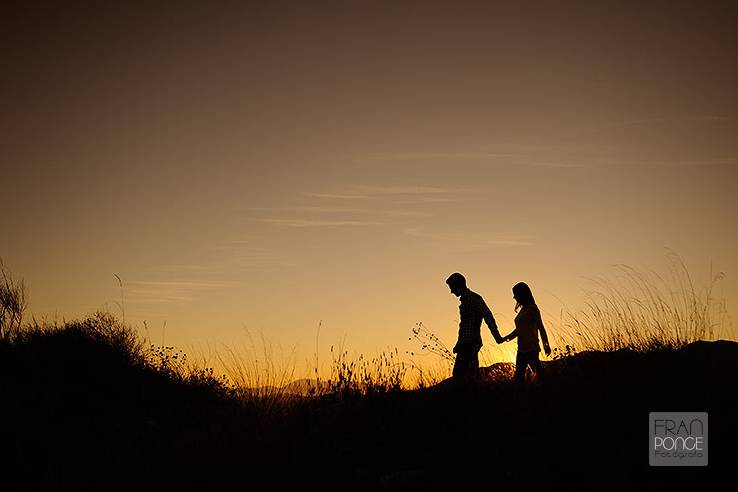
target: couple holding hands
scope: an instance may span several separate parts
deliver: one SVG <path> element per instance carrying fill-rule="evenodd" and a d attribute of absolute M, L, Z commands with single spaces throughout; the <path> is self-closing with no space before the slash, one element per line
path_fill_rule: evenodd
<path fill-rule="evenodd" d="M 491 311 L 482 297 L 467 287 L 465 277 L 458 272 L 450 275 L 446 281 L 452 293 L 460 299 L 460 319 L 458 340 L 453 350 L 456 356 L 453 372 L 454 379 L 462 381 L 475 381 L 479 375 L 478 353 L 482 346 L 481 331 L 482 319 L 486 322 L 495 340 L 499 344 L 518 337 L 518 349 L 515 367 L 515 382 L 523 382 L 528 364 L 535 371 L 539 379 L 544 375 L 539 357 L 538 333 L 540 333 L 546 355 L 550 355 L 551 351 L 546 331 L 543 325 L 540 313 L 529 286 L 522 282 L 516 284 L 512 290 L 516 306 L 515 329 L 505 337 L 501 336 Z"/>

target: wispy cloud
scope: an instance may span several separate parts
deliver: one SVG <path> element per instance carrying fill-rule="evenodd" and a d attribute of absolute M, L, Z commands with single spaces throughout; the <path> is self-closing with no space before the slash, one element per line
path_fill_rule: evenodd
<path fill-rule="evenodd" d="M 581 164 L 574 163 L 567 161 L 556 162 L 552 161 L 532 161 L 525 164 L 526 165 L 534 167 L 542 167 L 564 169 L 571 169 L 585 167 Z"/>
<path fill-rule="evenodd" d="M 247 217 L 247 219 L 282 227 L 298 228 L 378 226 L 399 221 L 404 218 L 421 218 L 432 217 L 433 213 L 423 210 L 414 210 L 406 205 L 453 201 L 460 201 L 472 191 L 464 189 L 422 185 L 386 185 L 382 186 L 354 185 L 347 185 L 344 189 L 330 192 L 304 192 L 303 196 L 311 198 L 314 203 L 284 207 L 252 207 L 244 210 L 254 212 L 264 212 L 255 217 Z M 350 206 L 333 202 L 333 200 L 352 200 L 357 201 Z"/>
<path fill-rule="evenodd" d="M 415 227 L 410 227 L 402 230 L 405 234 L 416 237 L 449 244 L 459 248 L 467 250 L 472 249 L 482 249 L 500 247 L 528 247 L 535 245 L 530 239 L 501 235 L 494 237 L 485 237 L 465 235 L 456 233 L 433 232 Z"/>
<path fill-rule="evenodd" d="M 213 280 L 195 281 L 191 280 L 183 281 L 159 281 L 135 280 L 124 282 L 124 289 L 126 302 L 136 305 L 143 304 L 170 304 L 185 303 L 195 301 L 204 291 L 237 286 L 238 282 L 231 281 Z"/>
<path fill-rule="evenodd" d="M 584 165 L 566 160 L 557 161 L 550 158 L 543 159 L 537 156 L 532 155 L 521 148 L 515 152 L 500 152 L 496 153 L 490 152 L 406 152 L 371 154 L 363 159 L 377 161 L 415 161 L 434 160 L 454 162 L 473 161 L 494 161 L 494 165 L 507 166 L 552 168 L 565 169 L 571 169 L 583 167 Z M 443 189 L 434 190 L 430 189 L 420 190 L 420 193 L 438 192 L 447 193 L 457 193 L 465 190 Z"/>
<path fill-rule="evenodd" d="M 429 217 L 434 215 L 428 212 L 408 210 L 391 210 L 377 209 L 373 207 L 367 207 L 363 208 L 355 207 L 310 206 L 296 206 L 292 207 L 252 207 L 244 210 L 253 211 L 300 214 L 313 215 L 340 215 L 344 214 L 351 215 L 370 215 L 392 217 Z M 266 219 L 270 221 L 275 219 Z"/>
<path fill-rule="evenodd" d="M 392 200 L 392 204 L 401 205 L 427 204 L 438 203 L 461 202 L 471 200 L 471 197 L 467 196 L 464 197 L 460 196 L 418 196 L 416 197 L 403 197 Z"/>
<path fill-rule="evenodd" d="M 379 213 L 392 217 L 396 217 L 419 218 L 424 218 L 433 217 L 433 214 L 427 212 L 407 210 L 398 210 L 396 211 L 384 211 Z"/>
<path fill-rule="evenodd" d="M 629 128 L 637 128 L 652 127 L 656 128 L 663 127 L 675 124 L 691 124 L 698 126 L 703 124 L 722 123 L 726 123 L 736 121 L 735 117 L 722 116 L 718 115 L 680 115 L 678 116 L 668 116 L 644 118 L 637 118 L 624 120 L 614 121 L 596 125 L 569 128 L 567 131 L 573 136 L 580 136 L 593 134 L 608 133 L 614 130 Z"/>
<path fill-rule="evenodd" d="M 600 124 L 562 129 L 558 137 L 547 143 L 539 143 L 527 146 L 529 151 L 538 152 L 549 152 L 587 150 L 601 155 L 613 151 L 621 151 L 636 144 L 621 141 L 624 137 L 630 135 L 639 137 L 635 141 L 643 140 L 644 134 L 669 135 L 678 143 L 679 137 L 672 134 L 677 130 L 681 132 L 709 128 L 718 125 L 729 124 L 734 125 L 738 118 L 729 116 L 713 115 L 676 115 L 611 121 Z M 606 145 L 609 140 L 615 140 L 611 145 Z M 616 161 L 604 165 L 620 163 Z"/>
<path fill-rule="evenodd" d="M 317 213 L 361 213 L 366 210 L 361 208 L 356 207 L 314 206 L 299 206 L 297 207 L 287 207 L 283 210 L 289 210 L 302 212 Z"/>
<path fill-rule="evenodd" d="M 441 195 L 465 193 L 473 191 L 469 189 L 453 188 L 430 186 L 422 186 L 407 185 L 403 186 L 365 186 L 359 187 L 365 190 L 370 195 Z"/>
<path fill-rule="evenodd" d="M 389 197 L 413 197 L 413 199 L 418 199 L 418 197 L 433 198 L 437 200 L 441 196 L 445 201 L 450 196 L 461 197 L 459 196 L 475 193 L 477 190 L 466 188 L 448 187 L 444 187 L 421 185 L 382 185 L 384 186 L 355 185 L 346 187 L 346 188 L 338 192 L 325 193 L 321 192 L 305 192 L 305 195 L 314 198 L 336 199 L 345 200 L 351 199 L 360 200 L 385 200 Z"/>
<path fill-rule="evenodd" d="M 506 159 L 516 157 L 518 154 L 506 153 L 484 152 L 395 152 L 393 153 L 378 153 L 366 155 L 363 159 L 373 161 L 406 161 L 429 160 L 477 160 Z"/>
<path fill-rule="evenodd" d="M 656 161 L 652 163 L 656 165 L 680 167 L 702 167 L 725 166 L 738 166 L 738 158 L 718 158 L 714 159 L 701 159 L 685 160 L 663 161 Z"/>
<path fill-rule="evenodd" d="M 359 194 L 345 193 L 305 193 L 309 196 L 320 198 L 344 200 L 368 199 L 372 197 L 371 196 Z"/>
<path fill-rule="evenodd" d="M 261 212 L 245 219 L 274 225 L 280 227 L 300 229 L 305 228 L 353 227 L 393 225 L 399 228 L 406 222 L 402 219 L 419 219 L 433 217 L 435 214 L 419 207 L 415 209 L 410 205 L 417 205 L 467 200 L 477 192 L 472 189 L 436 186 L 421 184 L 390 184 L 388 185 L 346 185 L 343 189 L 317 192 L 303 192 L 302 195 L 310 198 L 313 203 L 283 207 L 253 207 L 244 210 L 254 212 Z M 350 206 L 333 201 L 355 199 Z"/>
<path fill-rule="evenodd" d="M 174 263 L 152 266 L 136 280 L 123 281 L 126 304 L 132 305 L 137 313 L 161 314 L 161 310 L 169 306 L 197 302 L 209 292 L 238 287 L 245 272 L 288 266 L 292 266 L 278 246 L 268 247 L 258 240 L 249 238 L 226 241 L 206 247 L 202 252 L 202 260 L 189 263 Z"/>
<path fill-rule="evenodd" d="M 186 278 L 204 275 L 221 278 L 232 274 L 250 270 L 290 265 L 285 260 L 284 254 L 278 246 L 272 245 L 268 246 L 255 239 L 237 239 L 207 246 L 203 252 L 204 259 L 200 261 L 191 263 L 175 263 L 156 266 L 151 269 L 151 273 L 158 278 L 164 276 L 168 278 Z"/>
<path fill-rule="evenodd" d="M 631 126 L 654 125 L 679 122 L 707 123 L 712 122 L 721 122 L 736 121 L 735 117 L 716 115 L 683 115 L 679 116 L 656 117 L 646 118 L 639 118 L 626 120 L 613 124 L 607 127 Z"/>
<path fill-rule="evenodd" d="M 257 220 L 281 226 L 298 228 L 317 227 L 353 226 L 382 225 L 382 222 L 354 220 L 323 220 L 301 219 L 262 218 Z"/>
<path fill-rule="evenodd" d="M 563 127 L 552 133 L 549 141 L 537 139 L 527 142 L 507 143 L 501 142 L 492 148 L 439 150 L 414 149 L 397 151 L 371 153 L 355 156 L 354 160 L 360 162 L 390 163 L 419 162 L 427 161 L 431 164 L 438 162 L 456 163 L 460 165 L 484 165 L 547 168 L 566 170 L 574 170 L 587 167 L 607 167 L 621 165 L 628 154 L 648 147 L 648 139 L 643 139 L 643 134 L 670 135 L 675 146 L 679 144 L 679 135 L 692 129 L 698 131 L 735 124 L 738 118 L 730 115 L 708 114 L 681 114 L 594 122 L 580 126 Z M 732 165 L 731 159 L 706 159 L 695 163 L 670 163 L 674 165 Z M 605 159 L 616 154 L 618 159 Z"/>

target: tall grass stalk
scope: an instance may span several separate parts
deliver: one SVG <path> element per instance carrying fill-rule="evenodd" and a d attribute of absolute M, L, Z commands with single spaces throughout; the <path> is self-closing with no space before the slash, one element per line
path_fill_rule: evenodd
<path fill-rule="evenodd" d="M 382 394 L 402 390 L 408 367 L 400 358 L 398 349 L 384 351 L 371 358 L 365 358 L 362 353 L 357 357 L 351 357 L 347 351 L 340 348 L 336 350 L 331 346 L 331 353 L 333 357 L 331 372 L 331 376 L 324 388 L 324 392 L 332 394 L 347 394 L 370 395 Z"/>
<path fill-rule="evenodd" d="M 11 341 L 19 332 L 22 329 L 23 317 L 27 304 L 25 293 L 25 285 L 23 280 L 15 280 L 0 258 L 0 341 Z"/>
<path fill-rule="evenodd" d="M 584 308 L 575 312 L 567 310 L 563 313 L 561 326 L 556 337 L 561 345 L 566 344 L 575 346 L 579 349 L 612 351 L 625 348 L 642 351 L 681 347 L 696 340 L 711 340 L 722 334 L 727 314 L 725 300 L 714 295 L 715 286 L 725 276 L 722 272 L 714 273 L 711 266 L 707 285 L 701 288 L 697 287 L 682 258 L 671 252 L 668 257 L 670 262 L 667 276 L 651 271 L 645 272 L 627 265 L 616 265 L 616 276 L 611 279 L 600 277 L 591 280 L 595 287 L 586 293 Z"/>
<path fill-rule="evenodd" d="M 267 341 L 263 334 L 259 335 L 259 347 L 250 332 L 245 332 L 249 341 L 238 349 L 225 346 L 215 355 L 224 369 L 225 374 L 232 384 L 236 394 L 244 403 L 257 403 L 264 408 L 275 408 L 283 406 L 294 396 L 288 391 L 287 385 L 294 380 L 295 364 L 294 349 L 290 356 L 286 357 L 281 353 L 275 353 L 275 349 L 272 344 Z"/>

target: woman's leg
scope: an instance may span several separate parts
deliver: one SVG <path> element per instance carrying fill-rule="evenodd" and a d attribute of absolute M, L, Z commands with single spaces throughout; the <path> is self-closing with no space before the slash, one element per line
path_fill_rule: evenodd
<path fill-rule="evenodd" d="M 530 361 L 531 366 L 534 370 L 538 379 L 542 381 L 545 379 L 545 374 L 541 362 L 539 358 L 539 352 L 535 351 L 532 355 Z"/>
<path fill-rule="evenodd" d="M 525 374 L 527 367 L 528 363 L 526 355 L 518 352 L 516 357 L 515 372 L 514 379 L 516 383 L 520 383 L 524 382 Z"/>

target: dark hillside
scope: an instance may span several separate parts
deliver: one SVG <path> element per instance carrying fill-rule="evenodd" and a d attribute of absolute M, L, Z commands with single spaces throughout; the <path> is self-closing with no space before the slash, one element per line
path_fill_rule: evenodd
<path fill-rule="evenodd" d="M 449 381 L 431 388 L 373 395 L 334 394 L 267 405 L 239 399 L 234 391 L 205 371 L 185 377 L 152 365 L 136 341 L 110 318 L 70 323 L 59 329 L 30 331 L 0 345 L 0 412 L 6 481 L 17 477 L 28 489 L 64 486 L 146 490 L 165 489 L 251 490 L 256 486 L 378 490 L 475 484 L 547 490 L 620 488 L 685 490 L 704 487 L 730 471 L 735 459 L 736 376 L 738 372 L 738 343 L 726 341 L 693 343 L 681 349 L 649 352 L 585 352 L 546 363 L 548 380 L 518 389 L 504 377 L 509 368 L 503 365 L 486 369 L 492 377 L 476 388 L 459 388 Z M 647 464 L 648 418 L 649 411 L 709 411 L 709 467 L 652 468 Z"/>

